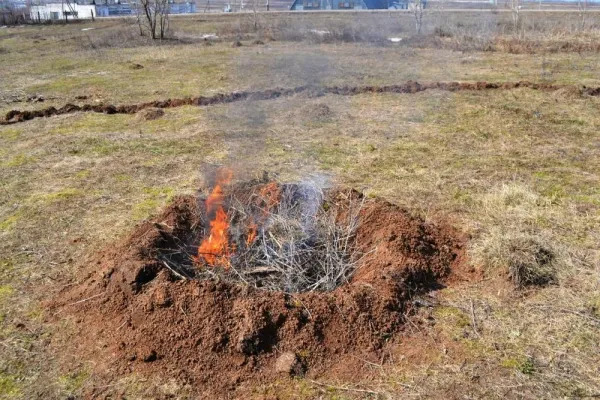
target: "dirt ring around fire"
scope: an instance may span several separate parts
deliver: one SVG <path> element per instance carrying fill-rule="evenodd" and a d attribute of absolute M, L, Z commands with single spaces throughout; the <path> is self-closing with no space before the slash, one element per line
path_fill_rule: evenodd
<path fill-rule="evenodd" d="M 133 372 L 144 374 L 158 373 L 192 385 L 204 396 L 222 396 L 225 391 L 239 391 L 243 385 L 265 383 L 291 375 L 318 377 L 339 373 L 340 369 L 351 368 L 364 354 L 379 354 L 387 344 L 396 340 L 411 312 L 411 297 L 452 280 L 453 272 L 463 269 L 465 236 L 449 224 L 427 222 L 380 198 L 365 199 L 359 192 L 345 189 L 331 189 L 325 193 L 329 204 L 343 204 L 353 198 L 364 199 L 352 245 L 365 254 L 350 281 L 331 291 L 292 293 L 263 290 L 241 283 L 217 279 L 180 279 L 158 259 L 160 254 L 181 242 L 199 242 L 196 231 L 206 212 L 198 196 L 179 196 L 155 218 L 139 224 L 127 238 L 95 256 L 92 263 L 83 267 L 91 272 L 77 285 L 63 291 L 49 306 L 56 315 L 73 317 L 81 333 L 72 339 L 72 351 L 85 359 L 93 360 L 100 374 L 104 374 L 109 381 Z"/>

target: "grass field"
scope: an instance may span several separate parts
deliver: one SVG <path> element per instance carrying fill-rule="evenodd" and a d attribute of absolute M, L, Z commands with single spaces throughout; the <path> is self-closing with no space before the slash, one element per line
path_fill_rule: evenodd
<path fill-rule="evenodd" d="M 96 388 L 128 398 L 192 398 L 194 390 L 167 376 L 146 377 L 133 373 L 110 383 L 93 374 L 93 360 L 79 360 L 66 349 L 75 332 L 70 321 L 48 318 L 44 302 L 79 277 L 85 260 L 168 203 L 175 195 L 194 192 L 202 183 L 205 165 L 231 165 L 239 178 L 257 176 L 265 169 L 285 180 L 323 174 L 372 195 L 381 196 L 429 219 L 446 218 L 469 235 L 469 262 L 484 278 L 438 291 L 439 303 L 431 312 L 436 323 L 407 326 L 407 339 L 394 350 L 393 362 L 374 367 L 367 381 L 328 382 L 329 387 L 298 378 L 255 387 L 254 397 L 305 398 L 591 398 L 600 396 L 600 97 L 581 95 L 575 87 L 600 85 L 600 20 L 591 13 L 582 29 L 579 13 L 523 14 L 522 25 L 516 33 L 507 12 L 447 13 L 430 11 L 425 17 L 425 34 L 417 38 L 409 13 L 289 14 L 259 15 L 259 28 L 255 32 L 251 15 L 198 15 L 174 18 L 171 29 L 174 39 L 152 44 L 139 37 L 130 21 L 118 20 L 0 29 L 0 114 L 13 109 L 32 109 L 78 102 L 124 104 L 179 97 L 304 85 L 385 85 L 410 81 L 530 81 L 572 85 L 573 90 L 543 91 L 528 89 L 447 92 L 432 90 L 414 94 L 363 94 L 355 96 L 293 97 L 201 107 L 188 106 L 166 109 L 164 117 L 148 121 L 136 115 L 77 113 L 0 126 L 0 399 L 88 397 Z M 535 255 L 542 249 L 552 255 L 552 285 L 517 288 L 507 277 L 516 265 L 540 269 Z M 210 32 L 220 37 L 209 45 L 200 37 Z M 404 38 L 398 46 L 388 42 L 387 36 Z M 26 102 L 31 96 L 43 96 L 44 102 Z M 310 29 L 331 31 L 324 38 Z M 347 388 L 369 389 L 370 395 Z M 242 47 L 230 46 L 239 37 Z"/>

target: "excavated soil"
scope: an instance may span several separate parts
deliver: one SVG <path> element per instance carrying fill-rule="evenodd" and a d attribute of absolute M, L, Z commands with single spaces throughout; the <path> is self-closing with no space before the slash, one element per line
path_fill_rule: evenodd
<path fill-rule="evenodd" d="M 239 283 L 214 280 L 179 280 L 158 261 L 158 254 L 188 240 L 203 217 L 203 204 L 196 196 L 178 197 L 158 216 L 137 226 L 126 239 L 111 246 L 82 268 L 90 272 L 81 283 L 62 292 L 50 307 L 55 318 L 73 317 L 79 332 L 68 345 L 73 353 L 85 360 L 93 360 L 97 374 L 104 375 L 109 382 L 132 372 L 144 375 L 160 374 L 191 385 L 201 398 L 237 397 L 255 385 L 298 375 L 330 379 L 356 377 L 364 360 L 385 361 L 385 346 L 397 340 L 411 311 L 411 297 L 452 281 L 453 271 L 460 271 L 464 264 L 464 236 L 448 224 L 427 222 L 382 199 L 367 199 L 361 209 L 353 247 L 366 255 L 351 280 L 333 291 L 290 294 L 258 290 Z M 331 191 L 330 196 L 340 202 L 340 192 Z M 88 396 L 100 396 L 104 389 L 98 388 Z M 355 191 L 352 196 L 363 197 Z"/>
<path fill-rule="evenodd" d="M 454 92 L 459 91 L 508 90 L 519 88 L 528 88 L 533 90 L 552 91 L 568 88 L 575 88 L 581 95 L 600 96 L 600 87 L 593 88 L 530 82 L 526 81 L 496 83 L 483 81 L 479 82 L 435 82 L 421 83 L 413 81 L 409 81 L 398 85 L 380 86 L 364 86 L 352 87 L 346 86 L 320 87 L 304 86 L 288 89 L 279 88 L 260 91 L 246 91 L 223 94 L 217 94 L 209 97 L 201 96 L 193 98 L 169 99 L 129 105 L 91 104 L 78 105 L 72 104 L 67 104 L 59 108 L 51 107 L 38 110 L 12 110 L 7 113 L 4 121 L 0 120 L 0 125 L 21 122 L 37 118 L 81 112 L 93 112 L 109 114 L 133 114 L 148 108 L 170 108 L 188 105 L 205 106 L 230 103 L 245 100 L 268 100 L 305 93 L 313 97 L 322 96 L 328 94 L 348 96 L 370 93 L 415 93 L 434 89 Z"/>

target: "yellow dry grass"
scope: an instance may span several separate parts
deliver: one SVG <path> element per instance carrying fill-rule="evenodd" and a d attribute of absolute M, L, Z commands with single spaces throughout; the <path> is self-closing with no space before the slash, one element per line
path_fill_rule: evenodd
<path fill-rule="evenodd" d="M 435 307 L 416 316 L 424 322 L 409 326 L 407 342 L 394 349 L 389 362 L 381 366 L 365 363 L 364 369 L 373 369 L 370 380 L 314 384 L 307 380 L 283 381 L 255 388 L 256 397 L 278 394 L 282 398 L 345 398 L 365 395 L 345 388 L 369 389 L 383 398 L 423 397 L 446 398 L 572 398 L 600 394 L 600 282 L 600 157 L 598 99 L 562 91 L 553 93 L 520 89 L 511 91 L 366 95 L 351 97 L 326 96 L 314 99 L 304 96 L 199 108 L 189 106 L 166 110 L 162 118 L 148 122 L 133 115 L 73 114 L 0 127 L 0 398 L 74 397 L 98 387 L 133 398 L 156 396 L 190 397 L 193 390 L 167 377 L 153 377 L 152 382 L 133 374 L 110 384 L 89 373 L 89 360 L 64 366 L 62 354 L 49 354 L 48 340 L 64 343 L 75 333 L 70 322 L 44 323 L 42 302 L 78 274 L 82 261 L 167 203 L 173 195 L 197 190 L 205 164 L 229 164 L 241 178 L 268 171 L 288 180 L 316 173 L 330 175 L 334 180 L 386 198 L 430 219 L 447 218 L 471 235 L 469 254 L 473 268 L 484 270 L 484 280 L 438 291 Z M 600 85 L 597 53 L 512 54 L 476 51 L 464 53 L 444 49 L 378 46 L 344 42 L 323 43 L 275 41 L 263 46 L 230 47 L 226 42 L 207 47 L 200 43 L 88 48 L 80 25 L 29 27 L 0 31 L 0 47 L 9 51 L 0 58 L 1 110 L 61 105 L 80 95 L 89 95 L 88 102 L 124 103 L 242 89 L 307 84 L 391 84 L 408 80 L 526 80 Z M 524 263 L 535 269 L 539 247 L 552 252 L 553 285 L 517 289 L 506 279 L 512 265 Z M 215 30 L 233 31 L 231 17 L 216 17 L 200 23 L 176 19 L 175 29 L 193 36 Z M 8 98 L 39 93 L 49 99 L 43 103 L 8 103 Z M 121 22 L 99 21 L 97 35 L 124 28 Z M 328 22 L 317 16 L 304 22 L 321 26 Z M 130 63 L 143 64 L 144 69 L 131 70 Z M 407 32 L 410 20 L 397 29 Z"/>

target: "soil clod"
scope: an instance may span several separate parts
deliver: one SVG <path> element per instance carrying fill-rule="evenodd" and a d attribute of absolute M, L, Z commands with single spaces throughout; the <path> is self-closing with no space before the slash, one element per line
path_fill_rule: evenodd
<path fill-rule="evenodd" d="M 290 376 L 299 376 L 303 374 L 303 369 L 299 359 L 295 353 L 291 352 L 286 352 L 277 358 L 275 365 L 275 372 L 283 374 Z"/>
<path fill-rule="evenodd" d="M 149 108 L 144 110 L 139 114 L 139 118 L 145 120 L 155 120 L 161 118 L 165 113 L 163 109 L 157 108 Z"/>

